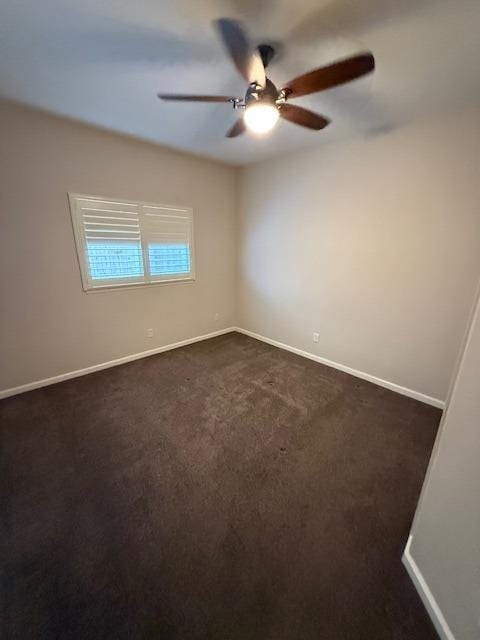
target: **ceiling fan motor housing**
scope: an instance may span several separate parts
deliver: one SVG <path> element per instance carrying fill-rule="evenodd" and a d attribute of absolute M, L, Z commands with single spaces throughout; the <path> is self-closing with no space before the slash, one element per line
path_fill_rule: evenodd
<path fill-rule="evenodd" d="M 279 96 L 279 92 L 273 83 L 267 78 L 266 81 L 266 86 L 263 88 L 253 82 L 248 88 L 245 97 L 245 106 L 247 107 L 254 103 L 270 104 L 276 106 Z"/>

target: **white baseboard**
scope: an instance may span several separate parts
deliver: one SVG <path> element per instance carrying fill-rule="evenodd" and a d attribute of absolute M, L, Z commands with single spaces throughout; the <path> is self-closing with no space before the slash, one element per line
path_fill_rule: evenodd
<path fill-rule="evenodd" d="M 410 550 L 413 536 L 409 536 L 402 560 L 417 591 L 439 635 L 442 640 L 456 640 L 443 614 L 430 589 L 415 561 L 412 556 Z"/>
<path fill-rule="evenodd" d="M 143 352 L 132 354 L 106 362 L 101 363 L 77 370 L 68 372 L 22 385 L 2 390 L 0 390 L 0 399 L 22 393 L 77 377 L 83 376 L 97 371 L 116 366 L 146 357 L 184 346 L 235 331 L 236 327 L 229 327 L 211 333 L 186 339 L 178 342 L 154 348 Z"/>
<path fill-rule="evenodd" d="M 445 403 L 440 400 L 352 368 L 291 346 L 239 327 L 229 327 L 224 329 L 159 347 L 142 352 L 128 355 L 120 358 L 90 366 L 79 370 L 72 371 L 11 388 L 0 390 L 0 399 L 4 398 L 53 384 L 108 368 L 184 346 L 235 331 L 280 348 L 368 381 L 396 392 L 442 409 L 445 407 Z"/>
<path fill-rule="evenodd" d="M 289 351 L 301 356 L 342 371 L 349 374 L 393 391 L 441 409 L 445 409 L 445 402 L 441 400 L 386 380 L 384 380 L 372 375 L 352 368 L 330 360 L 312 353 L 302 350 L 239 327 L 235 327 L 236 331 L 279 348 Z"/>

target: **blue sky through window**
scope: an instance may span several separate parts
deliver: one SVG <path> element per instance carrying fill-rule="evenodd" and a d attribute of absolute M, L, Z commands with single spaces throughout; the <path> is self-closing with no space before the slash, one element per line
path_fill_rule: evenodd
<path fill-rule="evenodd" d="M 87 249 L 89 268 L 92 280 L 103 280 L 131 278 L 140 278 L 144 276 L 144 270 L 141 243 L 134 241 L 115 241 L 105 242 L 88 240 Z M 190 249 L 188 244 L 170 244 L 150 243 L 148 247 L 150 268 L 150 275 L 154 276 L 171 275 L 180 275 L 190 273 Z"/>
<path fill-rule="evenodd" d="M 133 277 L 143 277 L 144 273 L 143 265 L 142 252 L 140 243 L 135 241 L 129 242 L 127 241 L 109 242 L 88 241 L 87 246 L 88 257 L 91 279 L 98 280 L 115 279 Z"/>
<path fill-rule="evenodd" d="M 150 272 L 152 276 L 180 274 L 188 274 L 190 271 L 190 250 L 188 245 L 184 244 L 156 244 L 150 243 L 148 248 L 149 252 Z"/>

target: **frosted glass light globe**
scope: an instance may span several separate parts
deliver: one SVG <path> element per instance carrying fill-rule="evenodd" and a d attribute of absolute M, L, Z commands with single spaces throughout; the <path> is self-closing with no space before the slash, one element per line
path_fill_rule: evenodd
<path fill-rule="evenodd" d="M 273 104 L 266 104 L 256 103 L 246 107 L 244 117 L 246 125 L 252 132 L 261 134 L 269 132 L 275 125 L 279 117 L 278 109 Z"/>

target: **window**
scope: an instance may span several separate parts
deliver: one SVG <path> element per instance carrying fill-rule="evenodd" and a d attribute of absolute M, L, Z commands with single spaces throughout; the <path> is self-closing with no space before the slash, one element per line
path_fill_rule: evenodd
<path fill-rule="evenodd" d="M 193 249 L 193 218 L 191 209 L 180 207 L 142 203 L 120 200 L 110 200 L 74 194 L 69 194 L 71 213 L 84 290 L 101 289 L 124 286 L 184 281 L 194 280 Z"/>

